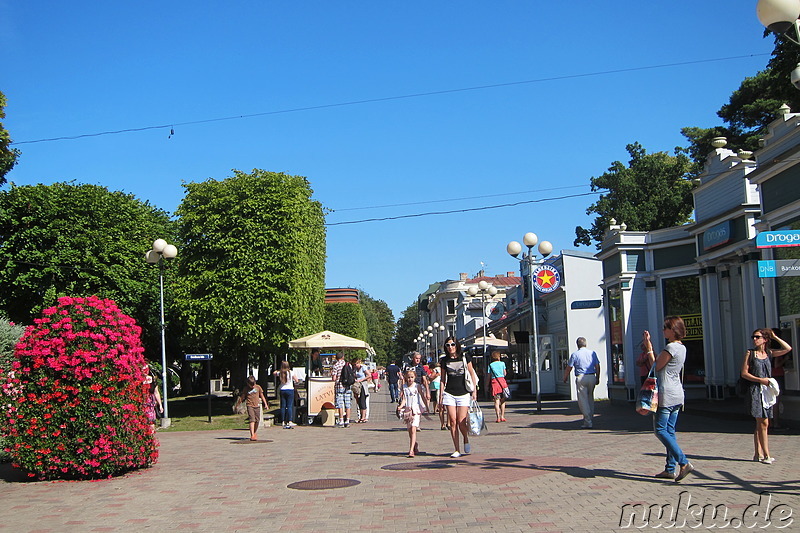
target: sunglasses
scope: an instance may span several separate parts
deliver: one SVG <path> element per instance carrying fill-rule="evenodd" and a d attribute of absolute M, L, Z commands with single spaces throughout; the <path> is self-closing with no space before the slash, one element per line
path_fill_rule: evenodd
<path fill-rule="evenodd" d="M 458 346 L 456 345 L 458 344 L 450 342 L 452 343 L 445 343 L 445 346 L 448 346 L 453 347 Z"/>
<path fill-rule="evenodd" d="M 759 335 L 753 335 L 752 338 L 755 339 L 759 339 L 763 338 L 763 336 Z"/>

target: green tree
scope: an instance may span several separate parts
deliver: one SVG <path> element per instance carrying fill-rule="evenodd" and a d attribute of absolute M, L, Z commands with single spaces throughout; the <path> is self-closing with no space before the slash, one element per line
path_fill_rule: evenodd
<path fill-rule="evenodd" d="M 790 75 L 800 59 L 797 45 L 779 37 L 775 37 L 775 46 L 766 68 L 751 77 L 746 77 L 731 95 L 728 103 L 722 106 L 717 114 L 726 125 L 709 128 L 689 127 L 682 129 L 682 134 L 689 140 L 690 144 L 686 151 L 694 161 L 702 165 L 707 155 L 712 150 L 711 139 L 718 136 L 727 137 L 729 148 L 754 151 L 758 149 L 758 140 L 766 133 L 767 125 L 777 117 L 779 108 L 785 103 L 795 112 L 800 111 L 800 92 L 790 83 Z"/>
<path fill-rule="evenodd" d="M 399 360 L 406 354 L 414 350 L 416 346 L 415 340 L 419 332 L 419 304 L 415 301 L 404 310 L 401 316 L 398 320 L 392 345 L 393 346 L 392 353 L 393 357 Z"/>
<path fill-rule="evenodd" d="M 0 122 L 0 185 L 6 184 L 6 175 L 15 165 L 20 154 L 20 150 L 10 148 L 12 141 L 9 133 L 4 128 L 2 122 Z M 0 119 L 5 118 L 6 96 L 0 91 Z"/>
<path fill-rule="evenodd" d="M 53 304 L 59 296 L 96 296 L 115 300 L 125 313 L 133 316 L 143 329 L 143 341 L 151 358 L 156 358 L 159 351 L 160 337 L 158 302 L 158 274 L 156 269 L 148 266 L 143 257 L 156 237 L 172 239 L 174 235 L 173 224 L 165 212 L 122 192 L 112 192 L 102 186 L 56 183 L 51 185 L 15 186 L 0 192 L 0 304 L 7 317 L 16 323 L 30 324 L 34 316 Z"/>
<path fill-rule="evenodd" d="M 320 203 L 311 199 L 312 191 L 307 178 L 255 169 L 250 173 L 234 170 L 234 176 L 221 181 L 211 180 L 185 184 L 186 195 L 178 209 L 180 231 L 184 244 L 180 254 L 180 273 L 176 297 L 187 332 L 187 344 L 214 353 L 216 366 L 232 370 L 235 380 L 244 380 L 248 364 L 256 364 L 263 370 L 287 352 L 287 342 L 294 338 L 318 332 L 323 324 L 325 253 L 324 211 Z"/>
<path fill-rule="evenodd" d="M 380 365 L 385 365 L 390 351 L 395 328 L 395 320 L 390 308 L 383 300 L 375 300 L 363 291 L 360 291 L 360 300 L 363 313 L 366 321 L 367 333 L 367 342 L 376 350 L 376 362 Z"/>
<path fill-rule="evenodd" d="M 631 158 L 627 166 L 616 160 L 602 176 L 590 178 L 592 191 L 607 190 L 597 201 L 586 210 L 587 214 L 598 214 L 590 229 L 577 226 L 575 244 L 589 245 L 592 240 L 600 243 L 612 218 L 627 225 L 627 229 L 633 231 L 646 231 L 679 225 L 688 221 L 693 209 L 692 194 L 693 183 L 687 179 L 694 166 L 685 154 L 677 153 L 673 156 L 663 152 L 647 153 L 638 142 L 626 146 Z"/>
<path fill-rule="evenodd" d="M 337 333 L 358 339 L 368 341 L 367 324 L 363 309 L 360 304 L 353 302 L 335 302 L 325 304 L 324 329 Z"/>

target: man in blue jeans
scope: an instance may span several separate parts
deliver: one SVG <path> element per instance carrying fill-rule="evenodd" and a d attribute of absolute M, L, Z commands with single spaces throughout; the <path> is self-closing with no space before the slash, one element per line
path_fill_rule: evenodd
<path fill-rule="evenodd" d="M 400 374 L 400 368 L 393 359 L 386 369 L 386 378 L 388 383 L 391 401 L 390 403 L 399 402 L 399 394 L 398 383 L 401 377 Z"/>

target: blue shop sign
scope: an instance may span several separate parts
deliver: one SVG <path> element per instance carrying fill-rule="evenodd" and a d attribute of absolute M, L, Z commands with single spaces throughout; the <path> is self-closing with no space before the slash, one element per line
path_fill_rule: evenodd
<path fill-rule="evenodd" d="M 733 228 L 732 221 L 725 221 L 709 229 L 703 233 L 703 250 L 709 250 L 732 241 Z"/>
<path fill-rule="evenodd" d="M 599 300 L 577 300 L 572 302 L 570 306 L 572 310 L 581 309 L 587 309 L 598 308 L 602 306 L 602 301 L 598 299 Z"/>
<path fill-rule="evenodd" d="M 794 260 L 759 260 L 758 264 L 759 278 L 768 278 L 790 276 L 800 276 L 800 259 L 796 259 Z"/>
<path fill-rule="evenodd" d="M 800 246 L 800 230 L 784 230 L 780 231 L 767 231 L 758 233 L 756 237 L 756 248 L 790 247 L 795 246 Z"/>
<path fill-rule="evenodd" d="M 211 354 L 185 354 L 185 359 L 186 361 L 209 360 L 213 359 L 213 355 Z"/>

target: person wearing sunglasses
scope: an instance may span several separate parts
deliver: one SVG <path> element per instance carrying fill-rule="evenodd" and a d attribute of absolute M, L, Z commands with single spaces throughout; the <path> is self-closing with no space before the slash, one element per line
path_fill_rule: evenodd
<path fill-rule="evenodd" d="M 793 348 L 767 328 L 754 330 L 752 337 L 754 347 L 746 352 L 741 371 L 741 377 L 751 382 L 748 393 L 744 396 L 749 405 L 750 411 L 756 422 L 754 434 L 754 455 L 753 460 L 766 464 L 771 464 L 776 460 L 770 455 L 768 443 L 768 435 L 769 419 L 773 418 L 773 406 L 765 407 L 762 397 L 762 386 L 770 387 L 771 371 L 771 358 L 784 356 Z M 774 340 L 783 348 L 773 350 L 769 349 L 770 342 Z"/>
<path fill-rule="evenodd" d="M 463 438 L 465 455 L 471 453 L 471 446 L 469 442 L 469 430 L 467 418 L 471 400 L 477 400 L 476 386 L 471 392 L 467 389 L 466 372 L 470 373 L 473 385 L 478 383 L 471 356 L 467 354 L 462 355 L 460 346 L 454 337 L 450 336 L 445 339 L 444 346 L 445 355 L 440 358 L 440 364 L 443 382 L 440 388 L 442 395 L 439 405 L 439 410 L 446 410 L 448 417 L 448 423 L 455 450 L 450 457 L 457 458 L 461 456 L 460 447 L 459 430 Z"/>
<path fill-rule="evenodd" d="M 664 318 L 663 335 L 668 342 L 656 358 L 649 331 L 645 330 L 643 334 L 642 346 L 648 355 L 649 363 L 655 366 L 658 385 L 658 408 L 653 418 L 655 435 L 665 447 L 666 451 L 665 469 L 654 477 L 673 480 L 678 483 L 695 469 L 678 444 L 676 437 L 676 426 L 679 413 L 684 401 L 684 391 L 680 377 L 686 358 L 686 349 L 681 340 L 686 336 L 686 328 L 683 320 L 675 315 Z"/>

